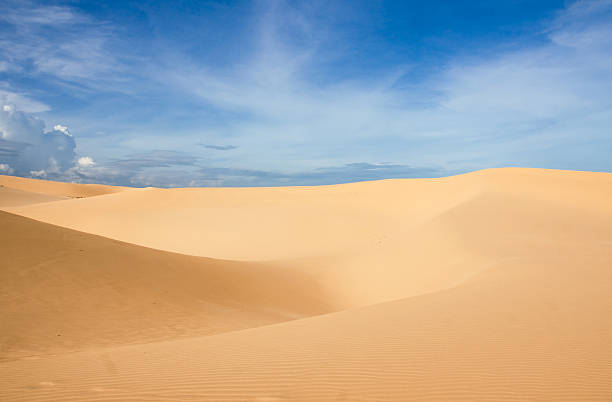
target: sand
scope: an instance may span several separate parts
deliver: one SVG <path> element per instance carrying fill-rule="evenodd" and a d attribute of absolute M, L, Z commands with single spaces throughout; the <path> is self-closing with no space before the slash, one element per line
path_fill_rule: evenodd
<path fill-rule="evenodd" d="M 30 192 L 65 198 L 82 198 L 124 191 L 130 188 L 124 187 L 93 184 L 83 184 L 67 183 L 10 176 L 0 175 L 0 186 Z"/>
<path fill-rule="evenodd" d="M 612 174 L 531 169 L 493 169 L 440 179 L 391 180 L 316 187 L 216 189 L 118 189 L 53 183 L 3 177 L 0 199 L 3 253 L 0 287 L 0 334 L 0 400 L 597 400 L 612 400 L 612 199 Z"/>
<path fill-rule="evenodd" d="M 68 197 L 56 196 L 48 194 L 26 191 L 14 188 L 6 187 L 0 184 L 0 208 L 22 206 L 52 201 L 68 199 Z"/>

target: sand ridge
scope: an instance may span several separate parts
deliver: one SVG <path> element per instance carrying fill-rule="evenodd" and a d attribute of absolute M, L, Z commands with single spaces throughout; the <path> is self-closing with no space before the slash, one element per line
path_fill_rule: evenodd
<path fill-rule="evenodd" d="M 8 230 L 3 236 L 1 319 L 12 324 L 1 332 L 5 343 L 0 371 L 0 400 L 148 399 L 195 400 L 492 400 L 608 400 L 612 398 L 612 324 L 608 318 L 612 313 L 612 174 L 513 168 L 485 170 L 447 178 L 391 180 L 316 187 L 204 189 L 135 189 L 91 197 L 5 204 L 0 219 Z M 47 336 L 57 329 L 62 316 L 66 341 Z M 32 192 L 30 181 L 18 190 Z"/>
<path fill-rule="evenodd" d="M 82 198 L 114 193 L 131 189 L 127 187 L 92 184 L 69 183 L 28 178 L 19 177 L 4 175 L 0 175 L 0 185 L 4 187 L 30 192 L 54 196 L 72 198 Z"/>
<path fill-rule="evenodd" d="M 0 208 L 15 207 L 39 203 L 55 201 L 66 199 L 68 197 L 57 196 L 16 189 L 17 188 L 6 187 L 0 184 Z"/>

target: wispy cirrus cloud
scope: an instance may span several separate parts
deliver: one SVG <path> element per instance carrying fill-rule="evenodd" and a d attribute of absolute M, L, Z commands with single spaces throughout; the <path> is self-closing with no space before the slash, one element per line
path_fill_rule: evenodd
<path fill-rule="evenodd" d="M 59 80 L 56 84 L 63 82 L 75 83 L 82 87 L 98 87 L 106 75 L 117 73 L 121 70 L 120 64 L 114 53 L 108 47 L 108 43 L 114 36 L 114 28 L 109 24 L 95 19 L 67 5 L 47 5 L 28 0 L 22 1 L 7 0 L 0 5 L 0 26 L 5 35 L 0 36 L 0 61 L 6 71 L 18 72 L 27 76 L 45 76 L 49 79 Z"/>
<path fill-rule="evenodd" d="M 38 113 L 50 110 L 50 108 L 47 104 L 31 99 L 28 95 L 15 92 L 7 85 L 0 83 L 0 106 L 5 105 L 13 105 L 17 107 L 17 109 L 27 113 Z"/>
<path fill-rule="evenodd" d="M 301 186 L 335 184 L 353 182 L 394 178 L 429 177 L 439 177 L 449 173 L 443 170 L 385 163 L 377 164 L 372 164 L 365 162 L 360 162 L 337 166 L 331 166 L 287 173 L 282 171 L 216 167 L 194 164 L 195 169 L 187 170 L 178 169 L 179 165 L 163 166 L 168 169 L 138 169 L 128 176 L 122 168 L 114 171 L 109 167 L 104 170 L 104 178 L 111 182 L 126 185 L 141 186 L 176 187 L 211 186 L 237 187 L 252 186 Z M 98 181 L 102 175 L 97 175 Z"/>
<path fill-rule="evenodd" d="M 386 163 L 373 164 L 365 162 L 357 162 L 338 166 L 322 167 L 310 170 L 287 173 L 283 172 L 225 168 L 215 168 L 207 167 L 200 170 L 202 176 L 201 181 L 210 181 L 213 185 L 234 186 L 277 186 L 296 185 L 300 186 L 311 185 L 322 185 L 396 178 L 435 177 L 439 177 L 449 173 L 443 170 L 432 168 L 423 168 L 405 165 Z"/>
<path fill-rule="evenodd" d="M 376 153 L 392 160 L 452 168 L 450 161 L 465 160 L 457 169 L 512 165 L 593 169 L 612 169 L 602 158 L 592 159 L 585 142 L 605 141 L 609 146 L 612 101 L 608 95 L 612 90 L 612 56 L 609 33 L 612 28 L 611 2 L 575 2 L 540 28 L 541 41 L 526 46 L 519 44 L 501 51 L 491 50 L 485 57 L 464 55 L 417 83 L 405 84 L 405 78 L 411 68 L 400 66 L 368 76 L 348 76 L 322 83 L 315 80 L 320 67 L 333 57 L 334 44 L 317 37 L 317 23 L 288 6 L 276 5 L 264 11 L 254 49 L 232 67 L 220 70 L 186 61 L 167 75 L 174 88 L 201 98 L 210 107 L 239 115 L 226 123 L 234 141 L 242 148 L 260 155 L 274 149 L 277 161 L 292 158 L 292 163 L 304 166 L 326 160 L 347 163 L 352 159 L 372 159 L 373 144 L 379 143 Z M 257 158 L 246 151 L 243 156 L 248 163 L 257 163 Z M 298 158 L 293 149 L 303 149 Z"/>
<path fill-rule="evenodd" d="M 185 152 L 168 150 L 151 150 L 151 151 L 129 154 L 121 158 L 114 159 L 107 164 L 123 169 L 141 170 L 147 168 L 161 168 L 186 165 L 189 166 L 196 164 L 198 160 L 198 158 Z"/>

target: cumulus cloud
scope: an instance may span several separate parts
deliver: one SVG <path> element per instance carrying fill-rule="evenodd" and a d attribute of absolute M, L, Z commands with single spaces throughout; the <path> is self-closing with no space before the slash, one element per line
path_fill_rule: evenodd
<path fill-rule="evenodd" d="M 68 129 L 68 127 L 58 124 L 53 127 L 54 131 L 58 131 L 61 132 L 66 135 L 72 137 Z"/>
<path fill-rule="evenodd" d="M 11 174 L 13 173 L 13 169 L 7 164 L 3 163 L 0 163 L 0 172 L 4 173 L 5 174 Z"/>
<path fill-rule="evenodd" d="M 55 125 L 52 131 L 46 131 L 44 121 L 30 114 L 18 110 L 14 105 L 4 104 L 0 111 L 0 172 L 4 174 L 13 174 L 24 176 L 56 178 L 61 179 L 70 176 L 75 168 L 86 167 L 93 165 L 93 160 L 87 157 L 78 159 L 75 152 L 76 145 L 74 137 L 70 134 L 67 127 L 62 125 Z"/>
<path fill-rule="evenodd" d="M 79 157 L 77 161 L 78 166 L 83 167 L 91 167 L 95 165 L 95 163 L 91 157 L 86 157 Z"/>

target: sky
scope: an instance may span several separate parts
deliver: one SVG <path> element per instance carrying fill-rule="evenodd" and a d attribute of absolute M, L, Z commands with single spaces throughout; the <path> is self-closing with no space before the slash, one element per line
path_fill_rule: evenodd
<path fill-rule="evenodd" d="M 534 0 L 342 1 L 56 1 L 4 0 L 0 4 L 0 174 L 89 183 L 158 187 L 319 185 L 388 178 L 439 177 L 487 168 L 512 166 L 612 172 L 612 0 L 572 1 Z"/>

